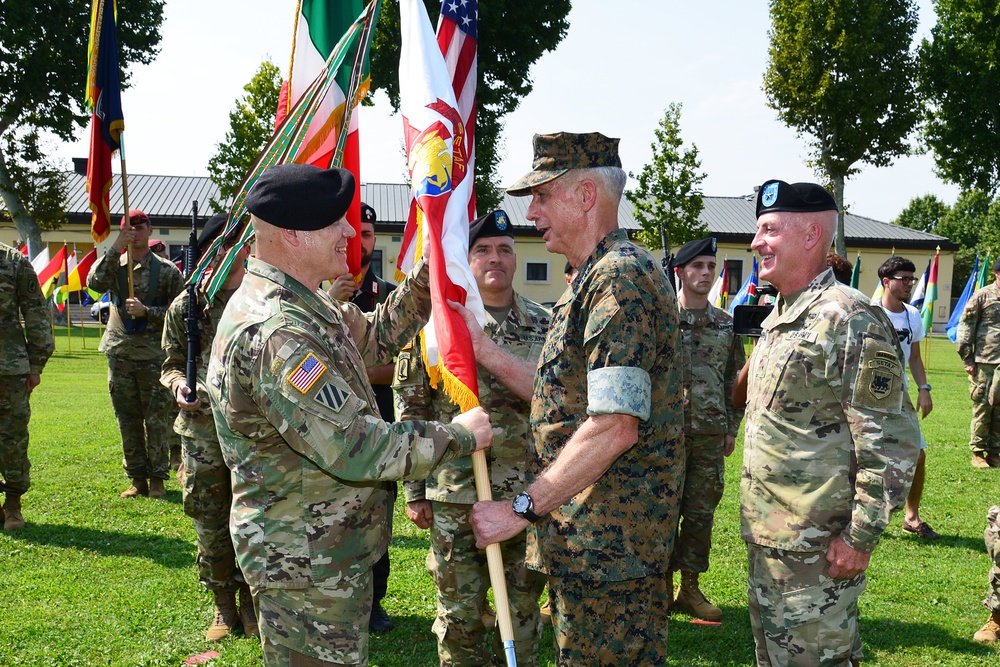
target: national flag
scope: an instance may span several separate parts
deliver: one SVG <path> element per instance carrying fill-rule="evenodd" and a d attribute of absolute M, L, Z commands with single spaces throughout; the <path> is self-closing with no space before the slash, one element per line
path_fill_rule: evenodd
<path fill-rule="evenodd" d="M 93 5 L 88 49 L 89 63 L 86 91 L 86 103 L 92 113 L 90 149 L 87 170 L 87 188 L 90 207 L 92 211 L 91 233 L 96 243 L 102 241 L 109 235 L 111 227 L 109 204 L 109 195 L 113 176 L 111 168 L 112 155 L 121 148 L 121 136 L 124 126 L 121 102 L 121 90 L 118 45 L 116 33 L 116 0 L 95 0 Z"/>
<path fill-rule="evenodd" d="M 478 63 L 478 0 L 443 0 L 436 35 L 438 46 L 443 55 L 457 104 L 456 108 L 465 127 L 465 140 L 468 156 L 468 172 L 474 175 L 475 151 L 476 115 L 477 111 L 476 94 Z M 398 255 L 396 277 L 400 281 L 419 257 L 420 240 L 415 238 L 415 225 L 407 225 L 404 234 L 401 249 Z M 469 221 L 476 218 L 476 200 L 474 180 L 470 186 L 467 205 Z M 414 204 L 411 199 L 410 220 L 415 214 Z"/>
<path fill-rule="evenodd" d="M 68 262 L 69 267 L 69 271 L 66 284 L 60 287 L 56 295 L 57 303 L 63 301 L 67 298 L 69 293 L 83 291 L 95 300 L 100 298 L 100 293 L 89 290 L 86 286 L 87 278 L 92 267 L 96 263 L 97 257 L 97 252 L 96 247 L 89 251 L 78 264 L 75 260 L 75 251 L 73 254 L 74 261 Z"/>
<path fill-rule="evenodd" d="M 968 301 L 976 290 L 976 284 L 979 277 L 980 259 L 977 252 L 974 266 L 965 287 L 958 300 L 954 308 L 946 325 L 946 332 L 949 339 L 952 343 L 956 343 L 959 321 Z"/>
<path fill-rule="evenodd" d="M 356 56 L 360 53 L 367 54 L 374 34 L 374 22 L 380 6 L 380 0 L 373 0 L 364 9 L 334 48 L 320 73 L 292 107 L 235 192 L 225 229 L 202 255 L 187 282 L 196 284 L 207 277 L 204 294 L 209 306 L 225 280 L 242 247 L 253 237 L 253 229 L 248 223 L 249 218 L 244 202 L 247 195 L 260 176 L 268 167 L 293 161 L 314 119 L 318 118 L 318 109 L 332 87 L 337 85 L 334 77 L 347 59 L 357 72 L 350 79 L 353 85 L 361 85 L 360 71 L 361 62 Z M 333 157 L 333 166 L 339 166 L 348 134 L 343 130 L 350 121 L 352 106 L 343 120 L 344 126 L 337 130 L 338 141 Z M 222 246 L 224 239 L 231 238 L 237 229 L 241 229 L 238 242 L 226 251 Z M 356 90 L 348 90 L 349 97 L 356 98 Z"/>
<path fill-rule="evenodd" d="M 23 256 L 27 257 L 28 255 L 28 247 L 26 243 L 22 246 L 19 242 L 18 247 L 19 245 L 19 250 Z"/>
<path fill-rule="evenodd" d="M 853 289 L 858 289 L 860 280 L 861 266 L 861 256 L 860 251 L 857 256 L 856 261 L 853 267 L 850 285 Z"/>
<path fill-rule="evenodd" d="M 921 309 L 921 316 L 923 323 L 925 335 L 930 334 L 933 320 L 933 310 L 937 295 L 937 285 L 939 254 L 939 250 L 935 255 L 930 266 L 929 277 L 927 281 L 927 286 Z"/>
<path fill-rule="evenodd" d="M 62 313 L 65 309 L 65 303 L 68 297 L 65 289 L 65 285 L 58 285 L 59 281 L 56 281 L 56 285 L 53 296 L 58 310 Z M 77 264 L 76 260 L 75 245 L 66 258 L 64 266 L 64 275 L 68 278 L 69 274 L 75 269 Z M 61 281 L 62 276 L 59 277 Z"/>
<path fill-rule="evenodd" d="M 456 107 L 455 97 L 442 54 L 437 46 L 422 0 L 401 0 L 400 7 L 402 42 L 400 68 L 400 108 L 402 113 L 413 204 L 407 226 L 410 236 L 430 245 L 430 277 L 432 317 L 422 336 L 426 364 L 431 380 L 443 379 L 445 391 L 463 411 L 478 405 L 477 367 L 470 337 L 463 319 L 446 305 L 447 299 L 463 303 L 483 322 L 485 317 L 477 286 L 468 263 L 468 242 L 469 228 L 468 203 L 474 175 L 468 169 L 468 146 L 464 134 L 464 123 Z"/>
<path fill-rule="evenodd" d="M 991 272 L 991 266 L 990 257 L 987 253 L 984 260 L 981 264 L 977 277 L 975 289 L 977 290 L 987 285 L 988 283 Z"/>
<path fill-rule="evenodd" d="M 919 311 L 922 307 L 925 296 L 927 284 L 930 272 L 931 260 L 929 259 L 925 270 L 911 292 L 909 304 Z M 881 302 L 881 294 L 879 300 Z"/>
<path fill-rule="evenodd" d="M 714 283 L 708 295 L 708 302 L 719 308 L 725 308 L 728 295 L 728 272 L 727 267 L 728 257 L 723 263 L 721 271 L 717 279 Z"/>
<path fill-rule="evenodd" d="M 64 245 L 38 274 L 38 279 L 43 294 L 47 299 L 52 295 L 59 277 L 64 274 L 67 251 L 67 247 Z"/>
<path fill-rule="evenodd" d="M 50 259 L 50 254 L 47 246 L 44 246 L 40 252 L 31 261 L 32 266 L 37 276 L 44 270 L 49 263 Z"/>
<path fill-rule="evenodd" d="M 759 280 L 758 273 L 758 264 L 756 256 L 754 256 L 750 273 L 738 292 L 733 298 L 728 309 L 729 313 L 732 314 L 736 306 L 750 304 L 751 298 L 755 299 Z"/>
<path fill-rule="evenodd" d="M 367 95 L 370 85 L 368 50 L 364 49 L 355 53 L 359 68 L 337 70 L 334 83 L 324 97 L 299 147 L 289 161 L 297 163 L 309 163 L 325 169 L 333 165 L 345 118 L 350 117 L 342 160 L 337 164 L 353 173 L 356 185 L 355 196 L 346 217 L 357 233 L 348 243 L 348 263 L 351 274 L 359 274 L 361 261 L 360 230 L 360 157 L 357 115 L 349 113 Z M 287 117 L 289 110 L 302 96 L 323 69 L 326 61 L 342 37 L 365 7 L 365 0 L 299 0 L 293 42 L 292 59 L 288 78 L 283 84 L 276 117 L 276 128 Z M 358 81 L 352 83 L 352 77 L 358 77 Z"/>

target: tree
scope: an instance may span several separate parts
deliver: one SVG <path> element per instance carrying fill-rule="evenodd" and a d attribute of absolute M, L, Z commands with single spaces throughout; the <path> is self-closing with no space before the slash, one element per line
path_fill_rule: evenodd
<path fill-rule="evenodd" d="M 972 269 L 977 251 L 992 251 L 995 259 L 997 248 L 989 249 L 984 244 L 984 232 L 997 225 L 991 220 L 992 199 L 984 191 L 970 190 L 961 193 L 955 203 L 940 221 L 933 233 L 946 237 L 961 247 L 955 255 L 952 283 L 956 285 L 964 285 Z"/>
<path fill-rule="evenodd" d="M 980 0 L 936 0 L 937 24 L 931 29 L 931 40 L 923 39 L 919 51 L 919 91 L 926 101 L 924 140 L 933 151 L 937 173 L 944 179 L 967 189 L 978 189 L 994 195 L 1000 185 L 1000 99 L 996 96 L 1000 86 L 1000 8 L 997 3 Z"/>
<path fill-rule="evenodd" d="M 689 149 L 684 149 L 680 131 L 681 104 L 671 102 L 654 132 L 656 139 L 651 145 L 652 161 L 644 166 L 638 177 L 631 173 L 629 177 L 638 179 L 638 188 L 624 193 L 635 208 L 635 218 L 641 223 L 643 230 L 638 234 L 641 240 L 649 249 L 668 248 L 707 235 L 708 227 L 698 219 L 704 205 L 699 185 L 707 176 L 700 169 L 697 148 L 693 143 Z"/>
<path fill-rule="evenodd" d="M 43 230 L 58 230 L 66 219 L 66 204 L 69 191 L 69 182 L 65 171 L 45 156 L 43 151 L 39 150 L 39 139 L 36 131 L 24 132 L 11 131 L 5 136 L 3 152 L 13 158 L 8 167 L 12 189 L 32 219 Z M 10 220 L 10 214 L 5 211 L 4 218 Z"/>
<path fill-rule="evenodd" d="M 906 140 L 920 115 L 915 91 L 916 59 L 910 49 L 918 19 L 912 0 L 883 0 L 877 3 L 866 0 L 770 0 L 771 19 L 769 61 L 763 82 L 769 106 L 778 111 L 779 118 L 801 135 L 808 135 L 812 154 L 809 164 L 832 182 L 834 197 L 839 208 L 835 250 L 845 256 L 843 195 L 845 178 L 858 172 L 857 162 L 886 167 L 897 156 L 910 152 Z"/>
<path fill-rule="evenodd" d="M 476 119 L 476 191 L 478 208 L 482 211 L 495 209 L 502 200 L 502 192 L 495 173 L 502 149 L 501 138 L 503 117 L 517 108 L 522 98 L 531 92 L 530 68 L 545 52 L 553 50 L 564 37 L 568 29 L 566 18 L 570 8 L 570 0 L 492 0 L 479 3 L 477 114 Z M 370 72 L 373 92 L 384 89 L 394 110 L 399 111 L 398 71 L 401 47 L 398 3 L 384 3 L 382 7 L 372 46 Z M 435 26 L 440 12 L 440 0 L 424 0 L 429 15 Z"/>
<path fill-rule="evenodd" d="M 893 222 L 893 224 L 930 233 L 936 233 L 937 225 L 952 208 L 931 193 L 920 197 L 912 198 L 907 206 Z"/>
<path fill-rule="evenodd" d="M 224 196 L 222 202 L 212 199 L 209 203 L 215 212 L 226 211 L 228 198 L 234 193 L 266 144 L 273 134 L 278 100 L 283 79 L 279 69 L 271 60 L 265 60 L 247 85 L 243 89 L 247 94 L 236 101 L 236 106 L 230 113 L 230 128 L 223 142 L 216 146 L 218 152 L 208 161 L 208 174 Z"/>
<path fill-rule="evenodd" d="M 85 126 L 89 118 L 85 108 L 85 74 L 87 70 L 87 45 L 91 11 L 90 3 L 77 0 L 40 0 L 32 2 L 19 1 L 1 3 L 3 17 L 0 26 L 0 136 L 8 137 L 10 132 L 23 132 L 22 136 L 35 139 L 31 150 L 38 150 L 37 139 L 39 130 L 49 132 L 66 141 L 72 140 L 76 129 Z M 163 12 L 163 0 L 131 0 L 118 6 L 118 33 L 123 87 L 128 85 L 130 63 L 150 63 L 157 56 Z M 36 253 L 41 246 L 41 232 L 18 193 L 13 177 L 22 157 L 7 151 L 8 141 L 0 149 L 0 195 L 19 232 Z"/>

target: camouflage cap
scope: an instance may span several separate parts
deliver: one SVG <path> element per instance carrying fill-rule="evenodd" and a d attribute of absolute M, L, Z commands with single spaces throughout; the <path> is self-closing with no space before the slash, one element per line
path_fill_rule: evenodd
<path fill-rule="evenodd" d="M 552 134 L 536 134 L 533 138 L 534 159 L 531 171 L 507 189 L 508 194 L 515 196 L 526 196 L 531 194 L 531 188 L 555 179 L 563 175 L 571 169 L 603 167 L 622 167 L 618 152 L 619 139 L 607 137 L 597 132 L 579 134 L 562 132 Z"/>

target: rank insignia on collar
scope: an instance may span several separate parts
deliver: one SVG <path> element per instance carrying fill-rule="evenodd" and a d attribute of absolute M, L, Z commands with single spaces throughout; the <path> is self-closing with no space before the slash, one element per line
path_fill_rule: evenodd
<path fill-rule="evenodd" d="M 302 393 L 306 393 L 323 374 L 328 369 L 311 351 L 293 372 L 287 378 L 290 384 L 296 389 Z"/>

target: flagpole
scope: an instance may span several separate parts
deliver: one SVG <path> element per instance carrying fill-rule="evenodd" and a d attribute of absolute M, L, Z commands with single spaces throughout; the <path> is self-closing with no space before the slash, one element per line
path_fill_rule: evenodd
<path fill-rule="evenodd" d="M 71 353 L 71 330 L 72 326 L 71 311 L 71 305 L 68 298 L 68 291 L 67 289 L 66 309 L 67 327 L 66 331 L 67 339 L 67 351 Z M 64 264 L 63 269 L 66 276 L 67 286 L 68 288 L 68 279 L 69 275 L 68 266 L 68 243 L 64 240 Z M 58 277 L 56 281 L 58 292 Z"/>
<path fill-rule="evenodd" d="M 123 196 L 124 216 L 127 225 L 131 227 L 131 221 L 129 217 L 129 202 L 126 163 L 124 144 L 124 132 L 119 137 L 119 150 Z M 132 260 L 131 242 L 127 247 L 128 286 L 129 294 L 129 298 L 134 298 L 133 259 Z"/>
<path fill-rule="evenodd" d="M 84 327 L 85 320 L 84 319 L 82 299 L 83 290 L 83 286 L 81 281 L 81 289 L 76 291 L 78 299 L 78 312 L 81 329 L 81 344 L 83 349 L 86 349 L 86 341 Z M 74 256 L 76 256 L 77 249 L 74 241 Z M 77 263 L 77 267 L 79 267 L 80 261 L 78 258 Z M 67 283 L 69 277 L 67 274 Z M 80 275 L 78 270 L 78 276 Z"/>

